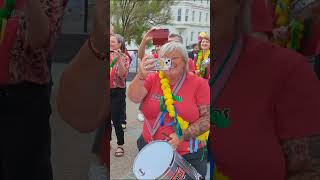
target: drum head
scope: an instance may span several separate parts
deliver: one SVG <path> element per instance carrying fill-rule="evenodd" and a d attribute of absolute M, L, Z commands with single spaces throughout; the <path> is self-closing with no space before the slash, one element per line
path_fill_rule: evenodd
<path fill-rule="evenodd" d="M 134 162 L 133 169 L 134 175 L 135 173 L 136 178 L 141 179 L 155 179 L 161 177 L 170 166 L 172 162 L 174 155 L 174 151 L 170 144 L 164 141 L 154 141 L 144 147 L 139 153 L 136 158 Z"/>

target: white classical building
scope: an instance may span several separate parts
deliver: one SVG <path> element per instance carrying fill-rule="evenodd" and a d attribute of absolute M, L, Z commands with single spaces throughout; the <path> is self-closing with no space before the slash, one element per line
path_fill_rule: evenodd
<path fill-rule="evenodd" d="M 172 8 L 172 20 L 171 25 L 165 25 L 164 27 L 168 28 L 171 33 L 175 33 L 180 34 L 183 38 L 183 42 L 186 47 L 198 42 L 198 33 L 203 32 L 210 33 L 210 0 L 182 0 L 177 2 Z"/>

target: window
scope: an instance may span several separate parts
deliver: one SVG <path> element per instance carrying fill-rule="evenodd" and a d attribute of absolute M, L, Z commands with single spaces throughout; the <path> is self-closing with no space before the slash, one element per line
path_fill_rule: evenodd
<path fill-rule="evenodd" d="M 207 0 L 207 4 L 209 4 L 209 0 Z"/>
<path fill-rule="evenodd" d="M 181 9 L 178 9 L 178 12 L 177 21 L 181 21 Z"/>
<path fill-rule="evenodd" d="M 188 22 L 188 17 L 189 9 L 186 9 L 185 17 L 185 21 Z"/>
<path fill-rule="evenodd" d="M 201 4 L 203 1 L 204 0 L 201 0 Z"/>
<path fill-rule="evenodd" d="M 208 13 L 206 13 L 206 22 L 208 22 Z"/>
<path fill-rule="evenodd" d="M 192 11 L 192 21 L 194 22 L 195 11 Z"/>
<path fill-rule="evenodd" d="M 199 22 L 201 22 L 201 20 L 202 12 L 199 12 Z"/>
<path fill-rule="evenodd" d="M 193 40 L 194 32 L 191 32 L 191 39 L 190 37 L 192 43 Z"/>

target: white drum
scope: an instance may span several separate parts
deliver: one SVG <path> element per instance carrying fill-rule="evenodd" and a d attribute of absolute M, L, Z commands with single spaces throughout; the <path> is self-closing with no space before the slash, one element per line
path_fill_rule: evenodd
<path fill-rule="evenodd" d="M 149 179 L 147 180 L 156 179 L 169 179 L 175 180 L 192 179 L 199 180 L 203 177 L 196 171 L 197 170 L 193 167 L 174 150 L 170 144 L 165 141 L 153 141 L 147 145 L 140 151 L 135 160 L 133 166 L 133 171 L 137 179 Z"/>

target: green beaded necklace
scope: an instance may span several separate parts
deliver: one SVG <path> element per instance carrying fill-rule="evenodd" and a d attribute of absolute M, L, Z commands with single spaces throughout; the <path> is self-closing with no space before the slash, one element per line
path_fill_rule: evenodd
<path fill-rule="evenodd" d="M 110 65 L 110 75 L 112 71 L 114 65 L 117 60 L 117 57 L 114 57 Z"/>

